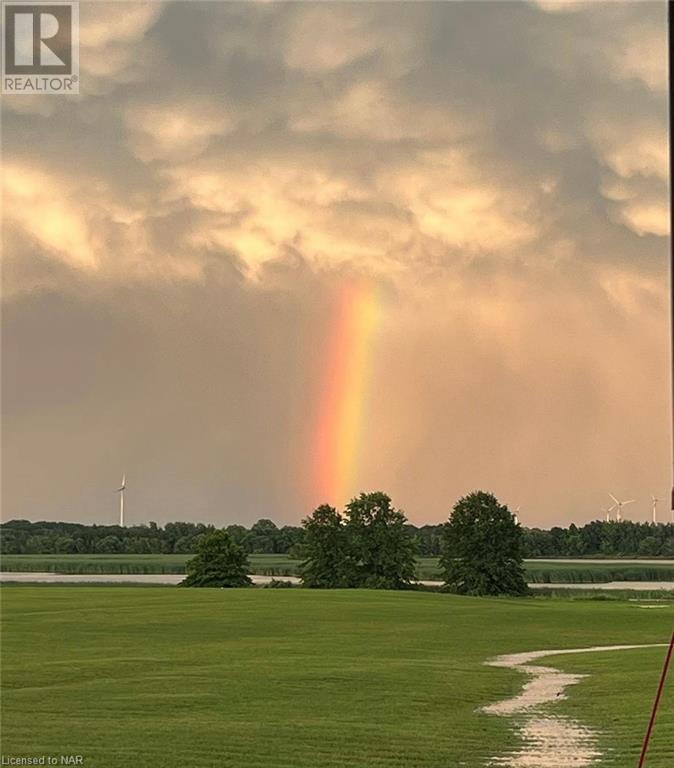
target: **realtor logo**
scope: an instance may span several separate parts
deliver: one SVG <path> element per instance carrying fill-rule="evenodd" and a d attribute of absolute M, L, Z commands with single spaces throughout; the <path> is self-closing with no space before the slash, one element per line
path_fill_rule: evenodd
<path fill-rule="evenodd" d="M 42 94 L 46 93 L 75 94 L 79 92 L 79 25 L 78 2 L 58 2 L 12 3 L 3 3 L 3 30 L 2 93 L 7 94 Z"/>

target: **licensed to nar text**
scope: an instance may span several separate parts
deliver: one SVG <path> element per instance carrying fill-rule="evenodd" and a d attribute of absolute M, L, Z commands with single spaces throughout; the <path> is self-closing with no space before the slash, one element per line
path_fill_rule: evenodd
<path fill-rule="evenodd" d="M 84 765 L 84 756 L 75 754 L 67 754 L 55 755 L 30 755 L 26 756 L 10 755 L 0 755 L 0 765 L 5 766 L 79 766 Z"/>

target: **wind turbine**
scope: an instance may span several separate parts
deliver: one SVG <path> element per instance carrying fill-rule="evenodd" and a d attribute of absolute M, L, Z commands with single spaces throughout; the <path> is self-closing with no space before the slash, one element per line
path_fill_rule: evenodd
<path fill-rule="evenodd" d="M 117 490 L 120 495 L 120 527 L 124 527 L 124 492 L 126 488 L 126 484 L 125 473 L 123 474 L 121 485 Z"/>
<path fill-rule="evenodd" d="M 655 497 L 655 495 L 651 495 L 652 503 L 652 523 L 657 525 L 657 505 L 660 501 L 660 499 Z"/>
<path fill-rule="evenodd" d="M 611 506 L 607 508 L 601 508 L 601 512 L 605 515 L 605 518 L 606 522 L 610 522 L 611 517 L 611 513 L 615 506 Z"/>
<path fill-rule="evenodd" d="M 519 518 L 520 506 L 518 505 L 515 510 L 513 514 L 514 521 L 516 525 L 519 525 Z"/>
<path fill-rule="evenodd" d="M 622 508 L 627 505 L 634 502 L 634 499 L 631 500 L 619 501 L 614 495 L 609 493 L 614 502 L 614 505 L 612 509 L 616 509 L 616 521 L 621 523 L 622 517 Z"/>

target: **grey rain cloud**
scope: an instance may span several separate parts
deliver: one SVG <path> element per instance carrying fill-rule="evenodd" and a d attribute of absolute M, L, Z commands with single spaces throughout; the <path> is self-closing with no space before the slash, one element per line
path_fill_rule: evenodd
<path fill-rule="evenodd" d="M 386 295 L 370 362 L 371 372 L 356 490 L 384 488 L 415 522 L 442 520 L 458 495 L 481 486 L 522 507 L 524 523 L 545 525 L 596 518 L 610 491 L 643 499 L 632 514 L 647 520 L 649 493 L 666 494 L 669 461 L 667 287 L 666 3 L 562 5 L 548 3 L 82 3 L 81 96 L 4 98 L 3 518 L 115 520 L 117 475 L 128 472 L 128 521 L 188 519 L 248 523 L 262 516 L 293 523 L 324 499 L 315 484 L 313 454 L 336 297 L 346 281 L 365 280 Z"/>

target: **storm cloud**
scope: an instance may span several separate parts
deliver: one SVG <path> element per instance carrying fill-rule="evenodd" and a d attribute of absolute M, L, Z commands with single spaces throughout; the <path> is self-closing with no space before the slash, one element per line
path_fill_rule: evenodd
<path fill-rule="evenodd" d="M 115 520 L 117 477 L 127 471 L 129 522 L 184 519 L 246 524 L 260 517 L 295 523 L 325 497 L 315 478 L 313 452 L 336 302 L 344 284 L 370 284 L 383 296 L 380 326 L 373 346 L 356 485 L 349 491 L 384 489 L 415 523 L 441 521 L 458 496 L 480 486 L 521 508 L 524 523 L 546 525 L 597 518 L 609 492 L 639 499 L 632 516 L 647 520 L 652 492 L 666 499 L 669 461 L 668 238 L 666 3 L 602 3 L 129 3 L 81 2 L 81 95 L 3 98 L 3 518 Z"/>

